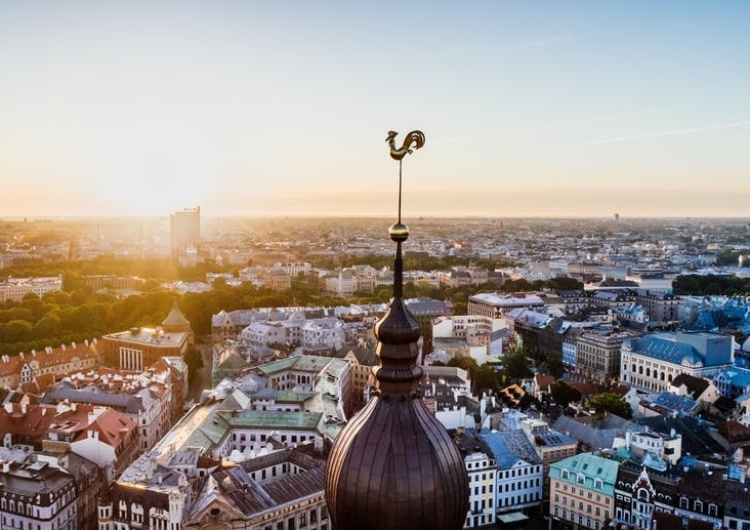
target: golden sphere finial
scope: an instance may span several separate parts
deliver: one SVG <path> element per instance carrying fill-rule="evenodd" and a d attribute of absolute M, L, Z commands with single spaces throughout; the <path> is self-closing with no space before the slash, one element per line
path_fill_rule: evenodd
<path fill-rule="evenodd" d="M 398 221 L 389 228 L 389 236 L 392 241 L 397 242 L 403 242 L 408 239 L 409 233 L 409 229 L 407 225 Z"/>

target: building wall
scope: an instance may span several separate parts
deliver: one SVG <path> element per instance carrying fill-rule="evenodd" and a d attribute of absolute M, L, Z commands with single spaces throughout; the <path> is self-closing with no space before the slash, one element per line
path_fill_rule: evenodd
<path fill-rule="evenodd" d="M 200 207 L 183 209 L 182 211 L 175 212 L 170 218 L 171 238 L 171 246 L 173 254 L 177 256 L 184 253 L 190 247 L 197 247 L 200 240 Z"/>
<path fill-rule="evenodd" d="M 497 512 L 505 512 L 518 510 L 538 505 L 542 502 L 543 490 L 543 466 L 538 464 L 530 464 L 520 459 L 512 468 L 497 470 Z"/>
<path fill-rule="evenodd" d="M 497 472 L 495 460 L 481 451 L 468 454 L 464 460 L 469 482 L 469 509 L 465 523 L 463 528 L 473 528 L 488 525 L 495 523 L 496 503 L 496 478 Z"/>

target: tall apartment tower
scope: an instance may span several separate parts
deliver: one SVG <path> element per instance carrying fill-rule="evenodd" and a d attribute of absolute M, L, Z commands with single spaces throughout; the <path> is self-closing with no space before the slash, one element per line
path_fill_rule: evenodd
<path fill-rule="evenodd" d="M 197 247 L 200 240 L 200 206 L 193 208 L 186 208 L 171 215 L 170 219 L 171 235 L 171 248 L 173 256 L 178 257 L 185 254 L 186 250 L 191 247 Z"/>

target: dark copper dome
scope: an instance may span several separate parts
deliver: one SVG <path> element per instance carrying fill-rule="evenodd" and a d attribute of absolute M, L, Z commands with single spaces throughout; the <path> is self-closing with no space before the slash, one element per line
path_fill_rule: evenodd
<path fill-rule="evenodd" d="M 444 427 L 426 407 L 418 393 L 418 383 L 422 376 L 422 369 L 416 364 L 420 331 L 418 323 L 405 306 L 402 296 L 403 272 L 400 244 L 408 238 L 408 228 L 400 223 L 399 211 L 399 223 L 391 228 L 391 237 L 397 244 L 394 272 L 394 296 L 387 313 L 375 328 L 378 345 L 376 351 L 381 366 L 374 368 L 377 384 L 377 390 L 364 409 L 349 422 L 340 433 L 329 456 L 326 475 L 326 498 L 334 530 L 437 530 L 462 529 L 468 508 L 468 481 L 463 460 L 458 449 Z"/>
<path fill-rule="evenodd" d="M 457 530 L 463 527 L 468 508 L 468 481 L 461 455 L 445 428 L 425 406 L 415 389 L 423 371 L 415 363 L 417 350 L 416 339 L 408 343 L 390 343 L 385 341 L 410 334 L 419 338 L 419 327 L 400 298 L 396 298 L 378 328 L 378 352 L 383 366 L 376 373 L 379 390 L 360 413 L 352 419 L 339 435 L 329 457 L 326 478 L 327 503 L 335 530 L 388 530 L 392 529 L 415 530 Z"/>

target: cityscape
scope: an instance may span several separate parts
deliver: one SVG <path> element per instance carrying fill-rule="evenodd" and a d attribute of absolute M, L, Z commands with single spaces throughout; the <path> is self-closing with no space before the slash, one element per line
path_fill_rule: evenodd
<path fill-rule="evenodd" d="M 2 493 L 4 525 L 65 528 L 208 528 L 221 523 L 236 528 L 332 528 L 325 488 L 326 460 L 342 429 L 374 398 L 378 322 L 386 316 L 395 278 L 392 243 L 387 238 L 384 219 L 204 218 L 199 207 L 187 207 L 162 218 L 31 219 L 2 221 L 1 342 Z M 630 219 L 614 214 L 608 219 L 408 219 L 411 233 L 403 254 L 404 303 L 418 324 L 419 396 L 459 450 L 469 498 L 463 527 L 602 528 L 613 525 L 635 528 L 741 528 L 750 522 L 745 449 L 750 443 L 750 248 L 746 219 Z"/>
<path fill-rule="evenodd" d="M 584 530 L 750 530 L 750 187 L 747 183 L 750 118 L 750 6 L 745 3 L 482 1 L 461 4 L 397 2 L 109 2 L 39 0 L 0 7 L 0 161 L 0 530 L 446 530 L 473 529 Z"/>

